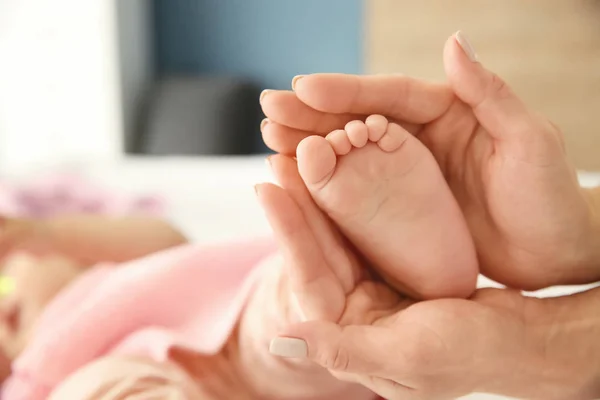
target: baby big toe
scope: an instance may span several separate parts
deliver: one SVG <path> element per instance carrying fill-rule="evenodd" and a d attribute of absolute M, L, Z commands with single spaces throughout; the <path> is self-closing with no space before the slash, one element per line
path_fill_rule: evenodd
<path fill-rule="evenodd" d="M 297 148 L 298 171 L 306 185 L 310 187 L 323 186 L 329 181 L 335 169 L 337 158 L 332 145 L 324 138 L 320 136 L 310 136 L 301 141 Z"/>

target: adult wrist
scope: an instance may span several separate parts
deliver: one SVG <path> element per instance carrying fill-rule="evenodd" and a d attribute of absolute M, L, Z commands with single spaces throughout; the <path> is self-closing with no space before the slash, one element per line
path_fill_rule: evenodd
<path fill-rule="evenodd" d="M 524 382 L 523 393 L 527 398 L 588 400 L 600 398 L 600 312 L 600 287 L 576 295 L 542 299 L 527 298 L 528 312 L 525 316 L 528 334 L 528 370 L 533 379 L 529 382 Z"/>
<path fill-rule="evenodd" d="M 600 287 L 576 295 L 543 299 L 521 296 L 516 291 L 512 297 L 501 290 L 503 296 L 492 296 L 495 292 L 489 292 L 486 301 L 481 296 L 478 300 L 496 308 L 497 316 L 506 317 L 499 325 L 491 328 L 489 335 L 495 343 L 485 355 L 489 368 L 482 368 L 483 375 L 479 377 L 479 385 L 473 388 L 478 392 L 486 392 L 518 398 L 553 400 L 588 400 L 600 398 L 600 312 Z"/>

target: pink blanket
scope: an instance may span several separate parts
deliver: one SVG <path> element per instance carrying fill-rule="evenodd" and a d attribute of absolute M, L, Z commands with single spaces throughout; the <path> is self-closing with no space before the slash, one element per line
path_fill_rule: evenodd
<path fill-rule="evenodd" d="M 213 354 L 219 351 L 229 336 L 252 286 L 260 272 L 254 269 L 258 262 L 274 251 L 275 247 L 271 240 L 255 240 L 250 242 L 209 248 L 188 245 L 117 266 L 97 266 L 67 288 L 49 305 L 41 319 L 33 341 L 13 365 L 13 374 L 4 386 L 2 399 L 7 400 L 32 400 L 45 399 L 58 384 L 71 374 L 97 358 L 106 355 L 122 355 L 143 356 L 159 362 L 166 359 L 169 348 L 175 345 L 206 354 Z"/>

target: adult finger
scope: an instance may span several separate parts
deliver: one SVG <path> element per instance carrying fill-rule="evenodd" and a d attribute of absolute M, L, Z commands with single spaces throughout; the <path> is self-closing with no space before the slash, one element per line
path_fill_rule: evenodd
<path fill-rule="evenodd" d="M 356 383 L 358 383 L 366 387 L 385 399 L 390 400 L 434 400 L 430 397 L 423 397 L 419 391 L 404 385 L 390 379 L 387 379 L 371 375 L 357 375 Z"/>
<path fill-rule="evenodd" d="M 345 125 L 347 123 L 353 120 L 364 118 L 363 116 L 349 113 L 334 113 L 318 111 L 304 103 L 297 97 L 295 93 L 290 91 L 270 90 L 266 90 L 261 95 L 260 102 L 264 113 L 270 120 L 292 128 L 313 132 L 313 134 L 326 134 Z"/>
<path fill-rule="evenodd" d="M 284 125 L 279 124 L 270 120 L 266 119 L 261 123 L 261 132 L 264 143 L 272 150 L 284 155 L 295 156 L 298 144 L 305 138 L 314 134 L 314 133 L 289 127 Z"/>
<path fill-rule="evenodd" d="M 358 261 L 355 256 L 350 250 L 342 235 L 323 212 L 315 203 L 299 174 L 296 160 L 280 155 L 275 155 L 268 158 L 269 164 L 276 180 L 289 194 L 301 210 L 309 227 L 316 240 L 327 263 L 334 272 L 342 284 L 345 293 L 349 293 L 355 286 L 360 277 L 361 269 Z"/>
<path fill-rule="evenodd" d="M 463 33 L 459 32 L 448 39 L 444 49 L 444 66 L 450 83 L 457 96 L 472 108 L 479 122 L 489 133 L 495 139 L 506 142 L 529 141 L 547 130 L 544 122 L 524 104 L 522 100 L 515 94 L 502 78 L 487 69 L 479 62 L 476 54 L 471 44 Z"/>
<path fill-rule="evenodd" d="M 431 122 L 443 114 L 450 106 L 454 97 L 452 90 L 447 85 L 428 82 L 401 75 L 377 75 L 365 76 L 338 74 L 313 74 L 294 79 L 294 89 L 299 99 L 312 108 L 323 112 L 340 114 L 345 113 L 365 115 L 376 114 L 381 114 L 392 119 L 421 124 Z"/>
<path fill-rule="evenodd" d="M 357 381 L 387 398 L 411 398 L 414 389 L 397 381 L 393 381 L 387 378 L 390 374 L 390 369 L 394 369 L 403 362 L 397 359 L 398 333 L 382 327 L 359 325 L 350 325 L 342 327 L 334 323 L 323 321 L 312 321 L 287 327 L 279 336 L 271 341 L 270 352 L 277 356 L 293 358 L 307 358 L 329 370 L 335 375 L 341 374 L 345 375 L 352 374 Z"/>
<path fill-rule="evenodd" d="M 334 371 L 330 370 L 329 372 L 336 378 L 341 381 L 360 384 L 375 393 L 387 400 L 431 400 L 428 398 L 422 398 L 419 393 L 419 392 L 396 382 L 390 379 L 383 378 L 372 375 L 366 375 Z"/>
<path fill-rule="evenodd" d="M 283 189 L 271 184 L 262 184 L 256 186 L 257 195 L 273 230 L 285 263 L 286 270 L 289 274 L 291 289 L 297 300 L 299 307 L 305 319 L 320 319 L 336 321 L 341 317 L 345 304 L 345 292 L 339 280 L 331 270 L 326 265 L 320 248 L 301 210 L 291 197 Z"/>

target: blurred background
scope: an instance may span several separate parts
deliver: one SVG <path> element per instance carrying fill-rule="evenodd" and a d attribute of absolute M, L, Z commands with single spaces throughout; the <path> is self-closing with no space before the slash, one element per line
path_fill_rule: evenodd
<path fill-rule="evenodd" d="M 600 3 L 592 0 L 505 0 L 501 2 L 470 0 L 443 1 L 439 0 L 161 0 L 0 0 L 0 169 L 67 159 L 117 159 L 125 154 L 164 155 L 225 155 L 266 153 L 258 128 L 262 116 L 257 102 L 263 88 L 287 89 L 294 75 L 315 72 L 376 73 L 402 73 L 435 80 L 444 80 L 440 56 L 444 40 L 457 29 L 463 29 L 472 40 L 483 62 L 503 76 L 532 107 L 550 116 L 566 133 L 568 150 L 579 169 L 600 170 L 600 135 L 597 116 L 600 109 Z"/>

